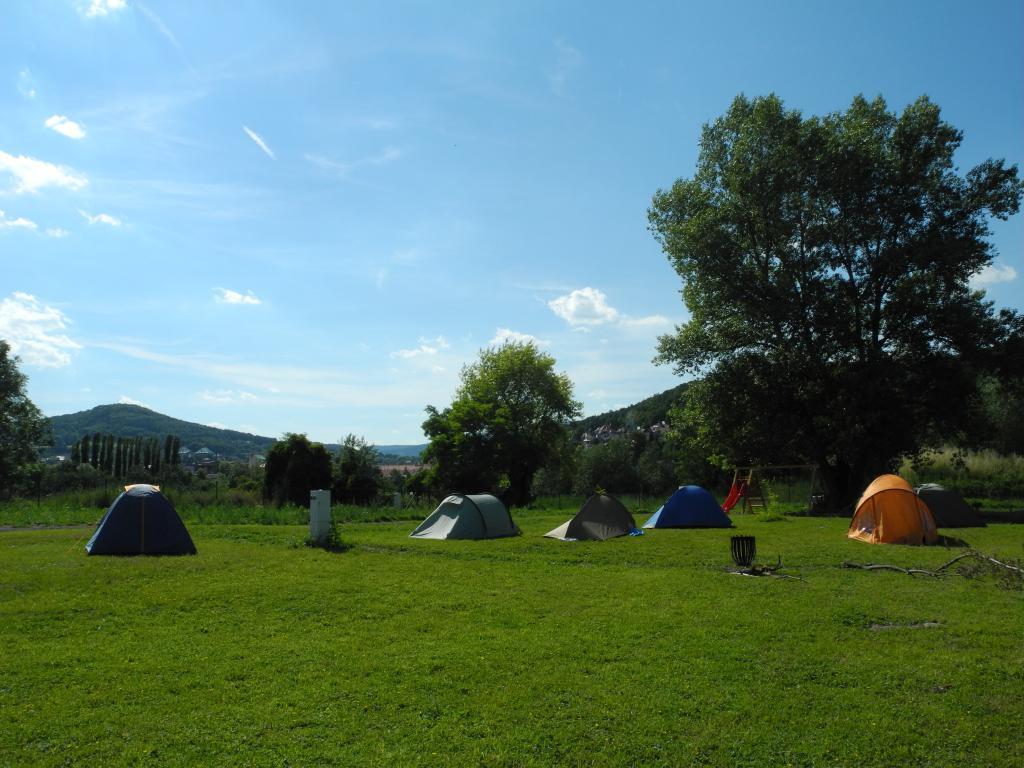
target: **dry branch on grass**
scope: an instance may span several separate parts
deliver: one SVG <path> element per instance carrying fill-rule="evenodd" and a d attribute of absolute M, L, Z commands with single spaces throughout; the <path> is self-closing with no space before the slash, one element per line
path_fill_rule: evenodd
<path fill-rule="evenodd" d="M 967 559 L 971 559 L 988 568 L 1003 569 L 1002 574 L 1010 579 L 1011 583 L 1018 582 L 1024 579 L 1024 569 L 1019 564 L 1005 563 L 991 556 L 972 550 L 961 554 L 951 559 L 934 570 L 929 570 L 921 568 L 906 568 L 889 564 L 860 564 L 849 561 L 841 562 L 841 567 L 846 568 L 868 570 L 884 570 L 900 572 L 909 575 L 924 575 L 932 577 L 939 577 L 945 575 L 946 569 L 956 563 Z M 977 571 L 966 572 L 961 568 L 961 574 L 969 577 L 983 575 Z"/>

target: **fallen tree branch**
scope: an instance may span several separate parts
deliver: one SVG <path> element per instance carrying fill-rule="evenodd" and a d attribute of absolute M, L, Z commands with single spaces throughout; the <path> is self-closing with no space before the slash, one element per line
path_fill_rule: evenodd
<path fill-rule="evenodd" d="M 849 561 L 842 562 L 841 567 L 846 568 L 868 570 L 889 570 L 911 575 L 918 574 L 939 577 L 944 575 L 944 571 L 952 565 L 966 558 L 971 558 L 984 561 L 1019 574 L 1024 574 L 1024 568 L 1014 565 L 1002 562 L 990 556 L 972 550 L 956 556 L 933 571 L 920 568 L 906 568 L 889 564 L 860 564 Z"/>
<path fill-rule="evenodd" d="M 1012 565 L 1007 562 L 1002 562 L 988 555 L 984 555 L 979 552 L 973 550 L 966 552 L 962 555 L 955 557 L 951 560 L 943 565 L 939 565 L 939 570 L 953 564 L 953 563 L 966 557 L 973 557 L 979 560 L 984 560 L 1000 567 L 1015 571 L 1018 573 L 1024 573 L 1024 569 L 1018 565 Z"/>
<path fill-rule="evenodd" d="M 895 571 L 910 575 L 919 574 L 937 577 L 942 575 L 940 573 L 918 568 L 903 568 L 898 566 L 885 564 L 860 564 L 848 561 L 844 561 L 840 566 L 846 568 L 868 570 L 888 570 Z"/>

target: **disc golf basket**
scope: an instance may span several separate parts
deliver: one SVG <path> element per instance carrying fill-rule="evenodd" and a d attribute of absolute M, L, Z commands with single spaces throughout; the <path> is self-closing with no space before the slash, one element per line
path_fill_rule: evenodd
<path fill-rule="evenodd" d="M 731 539 L 731 552 L 734 563 L 741 568 L 748 569 L 752 567 L 756 553 L 756 545 L 754 536 L 733 536 Z"/>

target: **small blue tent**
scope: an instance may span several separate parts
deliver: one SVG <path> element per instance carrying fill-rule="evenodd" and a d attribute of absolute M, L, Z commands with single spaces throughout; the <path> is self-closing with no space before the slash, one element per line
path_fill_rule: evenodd
<path fill-rule="evenodd" d="M 144 484 L 128 485 L 107 511 L 86 547 L 88 555 L 163 555 L 196 554 L 196 549 L 188 532 L 173 506 L 160 491 L 158 486 Z"/>
<path fill-rule="evenodd" d="M 711 494 L 706 490 L 698 486 L 689 485 L 680 487 L 672 495 L 644 524 L 643 528 L 731 527 L 731 521 Z"/>

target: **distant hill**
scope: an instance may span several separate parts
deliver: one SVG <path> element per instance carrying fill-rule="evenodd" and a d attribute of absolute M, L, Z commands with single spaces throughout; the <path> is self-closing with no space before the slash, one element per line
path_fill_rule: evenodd
<path fill-rule="evenodd" d="M 414 458 L 418 460 L 420 455 L 426 448 L 428 444 L 422 444 L 420 445 L 376 445 L 375 447 L 382 458 L 397 457 L 405 459 Z M 385 461 L 382 463 L 399 463 L 393 462 Z"/>
<path fill-rule="evenodd" d="M 50 456 L 70 453 L 71 445 L 84 435 L 98 432 L 122 437 L 153 436 L 161 438 L 168 434 L 179 436 L 182 446 L 194 450 L 205 447 L 225 458 L 243 460 L 252 454 L 265 454 L 276 439 L 237 431 L 217 428 L 173 418 L 137 405 L 113 404 L 98 406 L 89 410 L 50 418 L 55 444 L 45 453 Z M 376 446 L 382 456 L 396 456 L 404 459 L 417 457 L 427 444 L 417 445 L 396 445 Z M 337 452 L 338 444 L 327 444 L 328 451 Z"/>
<path fill-rule="evenodd" d="M 574 438 L 579 438 L 583 433 L 604 425 L 608 425 L 614 428 L 631 427 L 648 427 L 666 419 L 670 408 L 683 400 L 689 382 L 685 382 L 677 386 L 627 407 L 588 417 L 573 423 L 570 428 Z"/>
<path fill-rule="evenodd" d="M 237 431 L 217 428 L 173 418 L 137 405 L 112 404 L 98 406 L 87 411 L 50 417 L 55 444 L 45 453 L 50 456 L 70 453 L 70 446 L 84 435 L 97 432 L 125 437 L 177 435 L 182 446 L 194 450 L 205 447 L 226 458 L 243 460 L 252 454 L 265 454 L 276 439 Z M 588 417 L 573 423 L 570 428 L 573 435 L 577 439 L 585 432 L 603 425 L 618 427 L 650 426 L 666 418 L 669 408 L 683 398 L 688 382 L 624 408 Z M 411 445 L 376 445 L 377 450 L 384 463 L 402 463 L 394 459 L 417 459 L 428 444 Z M 328 451 L 337 452 L 338 444 L 327 444 Z"/>
<path fill-rule="evenodd" d="M 68 454 L 71 445 L 85 434 L 99 433 L 112 434 L 123 437 L 176 435 L 181 439 L 181 446 L 194 450 L 205 447 L 223 457 L 242 460 L 253 454 L 264 454 L 276 439 L 232 430 L 222 429 L 176 419 L 137 405 L 114 404 L 98 406 L 89 410 L 50 418 L 55 443 L 49 454 Z"/>

